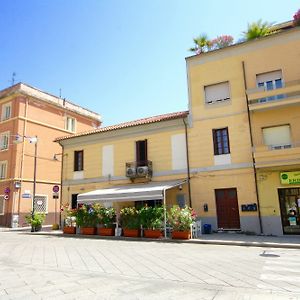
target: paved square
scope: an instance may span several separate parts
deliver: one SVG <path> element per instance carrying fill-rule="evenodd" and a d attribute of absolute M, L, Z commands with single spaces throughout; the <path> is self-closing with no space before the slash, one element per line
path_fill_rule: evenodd
<path fill-rule="evenodd" d="M 300 299 L 300 250 L 292 249 L 279 249 L 248 247 L 205 245 L 180 243 L 172 243 L 133 241 L 61 237 L 15 232 L 0 232 L 0 299 L 161 299 L 215 299 Z"/>

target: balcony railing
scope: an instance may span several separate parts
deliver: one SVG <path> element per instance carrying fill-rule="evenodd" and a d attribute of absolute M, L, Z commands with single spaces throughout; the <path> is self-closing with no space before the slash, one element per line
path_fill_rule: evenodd
<path fill-rule="evenodd" d="M 128 162 L 127 161 L 125 171 L 126 177 L 131 178 L 129 179 L 142 178 L 151 178 L 153 173 L 152 165 L 152 161 L 148 160 L 144 161 Z"/>
<path fill-rule="evenodd" d="M 249 89 L 246 91 L 248 96 L 249 101 L 249 105 L 254 105 L 262 103 L 275 102 L 283 102 L 283 103 L 288 101 L 299 100 L 300 98 L 300 80 L 294 80 L 296 81 L 285 82 L 282 88 L 268 90 L 264 87 L 260 87 L 252 89 Z"/>

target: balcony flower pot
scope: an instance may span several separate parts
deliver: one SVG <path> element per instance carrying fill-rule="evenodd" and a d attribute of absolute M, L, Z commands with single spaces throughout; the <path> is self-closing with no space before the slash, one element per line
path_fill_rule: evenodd
<path fill-rule="evenodd" d="M 145 229 L 144 232 L 144 237 L 147 238 L 160 238 L 162 237 L 162 233 L 161 230 L 159 230 Z"/>
<path fill-rule="evenodd" d="M 123 228 L 123 235 L 126 237 L 139 237 L 139 229 L 131 229 Z"/>
<path fill-rule="evenodd" d="M 176 230 L 172 231 L 172 239 L 190 239 L 191 237 L 191 232 L 189 231 L 179 231 Z"/>
<path fill-rule="evenodd" d="M 76 234 L 76 227 L 66 226 L 64 226 L 63 231 L 64 234 Z"/>
<path fill-rule="evenodd" d="M 92 235 L 96 234 L 96 228 L 94 227 L 81 227 L 81 234 L 86 235 Z"/>
<path fill-rule="evenodd" d="M 103 236 L 114 236 L 115 234 L 115 229 L 113 228 L 98 228 L 97 231 L 98 235 Z"/>

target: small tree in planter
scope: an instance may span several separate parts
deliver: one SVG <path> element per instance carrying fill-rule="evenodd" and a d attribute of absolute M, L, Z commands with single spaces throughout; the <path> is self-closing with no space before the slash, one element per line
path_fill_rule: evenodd
<path fill-rule="evenodd" d="M 196 217 L 196 215 L 193 209 L 187 206 L 183 207 L 185 208 L 180 208 L 179 206 L 175 205 L 170 210 L 168 214 L 168 221 L 172 228 L 172 238 L 175 239 L 189 239 L 190 237 L 190 228 L 191 224 L 195 221 Z"/>
<path fill-rule="evenodd" d="M 144 230 L 144 235 L 145 237 L 154 238 L 158 238 L 162 236 L 161 229 L 163 225 L 164 215 L 164 207 L 150 207 L 146 206 L 140 209 L 140 214 L 141 224 Z"/>
<path fill-rule="evenodd" d="M 94 208 L 94 205 L 89 205 L 83 204 L 78 207 L 76 215 L 77 221 L 77 225 L 80 226 L 82 235 L 83 234 L 91 235 L 95 234 L 96 230 L 96 226 L 98 222 L 98 218 L 97 209 Z"/>
<path fill-rule="evenodd" d="M 218 37 L 210 41 L 211 47 L 211 49 L 220 49 L 226 47 L 227 47 L 233 44 L 233 40 L 234 40 L 232 36 L 228 35 L 221 35 L 223 36 L 218 36 Z"/>
<path fill-rule="evenodd" d="M 123 229 L 123 232 L 124 236 L 133 237 L 138 237 L 139 235 L 140 222 L 140 218 L 139 211 L 134 207 L 126 207 L 120 210 L 120 217 L 121 225 Z"/>
<path fill-rule="evenodd" d="M 46 216 L 45 213 L 41 213 L 35 212 L 33 215 L 32 212 L 30 214 L 25 216 L 25 221 L 26 219 L 27 224 L 31 225 L 32 229 L 32 231 L 36 232 L 41 230 L 43 222 L 44 222 Z"/>
<path fill-rule="evenodd" d="M 106 235 L 113 236 L 114 234 L 114 224 L 116 220 L 116 213 L 115 209 L 111 207 L 111 208 L 100 207 L 98 210 L 98 214 L 99 224 L 102 226 L 98 228 L 98 234 L 101 235 Z"/>

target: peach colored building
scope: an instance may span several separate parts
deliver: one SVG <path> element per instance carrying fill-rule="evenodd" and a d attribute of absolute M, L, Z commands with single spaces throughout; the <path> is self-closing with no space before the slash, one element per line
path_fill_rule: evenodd
<path fill-rule="evenodd" d="M 36 169 L 36 185 L 34 207 L 36 212 L 46 212 L 46 224 L 59 223 L 60 213 L 60 203 L 61 167 L 62 155 L 60 146 L 52 141 L 58 136 L 72 134 L 97 128 L 101 125 L 101 119 L 99 114 L 83 108 L 64 99 L 54 96 L 22 83 L 19 83 L 0 92 L 0 110 L 1 114 L 0 129 L 0 226 L 18 227 L 26 225 L 24 216 L 31 211 L 33 206 L 34 173 Z M 60 192 L 54 193 L 53 186 L 58 186 Z M 36 168 L 33 167 L 36 156 Z"/>

